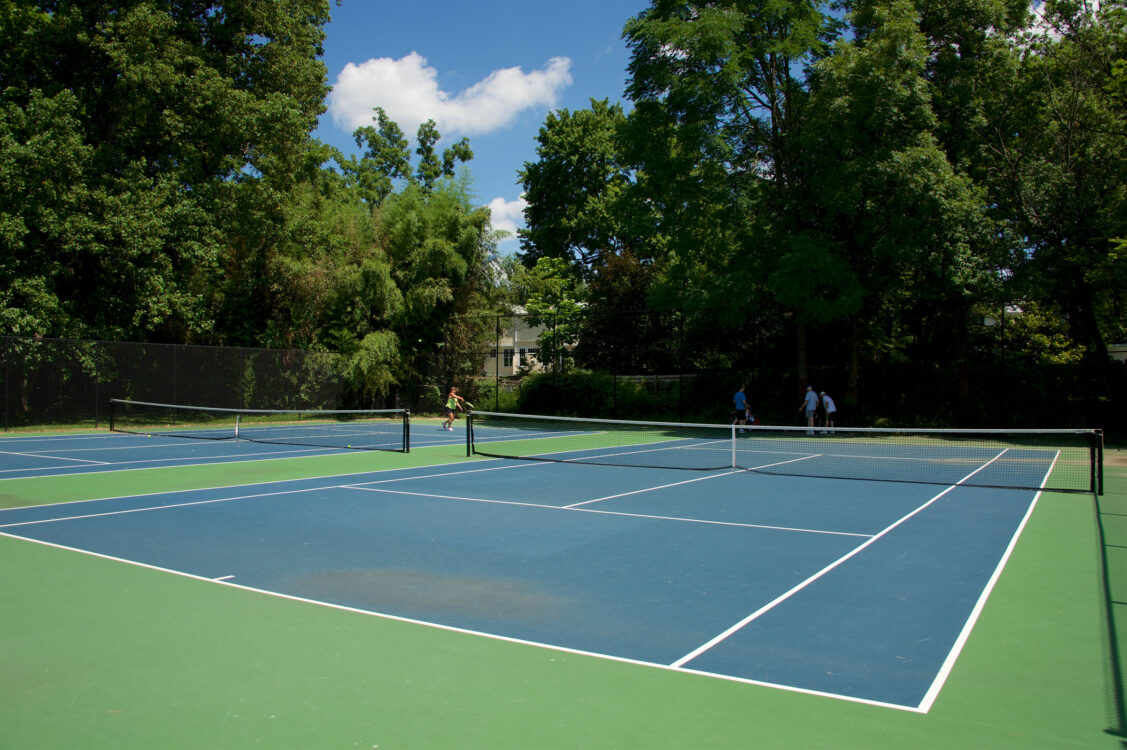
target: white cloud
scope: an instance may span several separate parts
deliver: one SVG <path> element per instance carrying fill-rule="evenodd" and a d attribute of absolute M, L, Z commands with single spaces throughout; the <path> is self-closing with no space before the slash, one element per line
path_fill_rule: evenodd
<path fill-rule="evenodd" d="M 523 195 L 514 201 L 508 201 L 501 197 L 494 198 L 488 205 L 491 212 L 492 229 L 508 232 L 512 237 L 516 237 L 517 228 L 524 223 L 524 210 L 528 204 Z"/>
<path fill-rule="evenodd" d="M 373 108 L 379 106 L 409 135 L 413 135 L 420 123 L 432 118 L 443 133 L 474 134 L 489 132 L 506 126 L 522 111 L 537 107 L 554 108 L 558 93 L 573 82 L 570 72 L 571 60 L 565 57 L 553 57 L 540 69 L 525 73 L 518 67 L 497 70 L 464 91 L 453 95 L 439 88 L 436 69 L 427 65 L 427 59 L 415 52 L 397 60 L 386 58 L 371 59 L 361 64 L 348 63 L 341 72 L 329 97 L 328 108 L 335 123 L 350 132 L 361 126 L 372 124 Z"/>

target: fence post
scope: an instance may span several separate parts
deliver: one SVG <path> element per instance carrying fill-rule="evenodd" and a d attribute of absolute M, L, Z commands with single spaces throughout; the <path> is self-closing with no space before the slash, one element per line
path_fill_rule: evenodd
<path fill-rule="evenodd" d="M 684 318 L 683 311 L 679 310 L 676 313 L 678 318 L 679 328 L 678 359 L 678 371 L 679 377 L 678 386 L 678 420 L 684 420 L 684 375 L 685 367 L 684 344 Z"/>
<path fill-rule="evenodd" d="M 500 351 L 500 335 L 501 329 L 500 324 L 501 316 L 499 312 L 495 317 L 495 334 L 494 349 L 495 371 L 495 382 L 494 386 L 495 394 L 495 407 L 494 411 L 500 411 L 499 402 L 500 378 L 499 372 L 501 352 Z"/>

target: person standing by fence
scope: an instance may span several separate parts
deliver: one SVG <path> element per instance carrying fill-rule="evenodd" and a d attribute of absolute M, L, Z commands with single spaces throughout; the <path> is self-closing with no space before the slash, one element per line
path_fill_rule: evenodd
<path fill-rule="evenodd" d="M 807 385 L 803 403 L 799 408 L 800 412 L 805 411 L 808 429 L 806 434 L 814 436 L 815 417 L 819 403 L 818 396 L 811 385 Z"/>
<path fill-rule="evenodd" d="M 833 399 L 824 390 L 820 394 L 821 400 L 825 413 L 825 427 L 831 435 L 834 431 L 836 411 L 836 405 Z"/>
<path fill-rule="evenodd" d="M 738 390 L 734 395 L 733 400 L 734 409 L 732 417 L 732 423 L 738 425 L 746 424 L 749 406 L 745 390 L 747 386 L 741 385 Z"/>

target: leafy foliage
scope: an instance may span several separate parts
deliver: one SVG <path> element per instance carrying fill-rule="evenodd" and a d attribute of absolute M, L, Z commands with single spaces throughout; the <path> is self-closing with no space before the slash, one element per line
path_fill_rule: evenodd
<path fill-rule="evenodd" d="M 855 408 L 865 391 L 904 413 L 914 396 L 897 384 L 906 381 L 947 404 L 961 404 L 989 374 L 1010 366 L 1047 394 L 1057 368 L 1088 368 L 1070 381 L 1110 383 L 1106 345 L 1127 339 L 1127 15 L 1121 0 L 1099 4 L 1049 0 L 1034 15 L 1021 0 L 654 0 L 622 30 L 630 52 L 626 106 L 592 99 L 588 108 L 549 113 L 537 137 L 537 157 L 519 172 L 528 202 L 519 258 L 498 258 L 488 210 L 476 205 L 466 165 L 474 156 L 466 138 L 445 146 L 433 120 L 422 123 L 411 140 L 381 108 L 354 135 L 359 155 L 346 156 L 310 137 L 328 91 L 322 51 L 328 0 L 43 2 L 0 2 L 0 333 L 31 337 L 73 337 L 296 348 L 337 353 L 358 400 L 391 401 L 401 388 L 435 397 L 438 382 L 477 375 L 497 306 L 522 307 L 546 328 L 539 358 L 560 370 L 586 367 L 644 375 L 713 367 L 765 377 L 776 391 L 816 376 L 846 391 L 841 405 Z M 982 321 L 1007 308 L 1022 312 L 995 330 Z"/>

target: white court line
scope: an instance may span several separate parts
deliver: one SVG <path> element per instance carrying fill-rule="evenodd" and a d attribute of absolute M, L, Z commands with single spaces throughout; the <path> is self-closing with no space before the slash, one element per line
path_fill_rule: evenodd
<path fill-rule="evenodd" d="M 584 451 L 593 452 L 589 455 L 558 460 L 562 463 L 581 463 L 595 465 L 614 465 L 600 463 L 599 459 L 614 459 L 621 456 L 627 456 L 645 453 L 653 453 L 665 451 L 690 451 L 702 449 L 714 445 L 729 445 L 730 440 L 709 440 L 702 443 L 676 444 L 693 438 L 676 438 L 671 440 L 657 441 L 648 445 L 660 447 L 649 447 L 631 451 L 622 451 L 607 453 L 592 453 L 599 450 L 611 450 L 617 446 L 608 446 L 604 448 L 574 449 L 554 451 L 527 457 L 535 460 L 541 457 L 559 455 Z M 747 471 L 755 471 L 789 463 L 821 457 L 821 453 L 803 453 L 797 458 L 789 459 L 742 470 Z M 637 468 L 677 468 L 672 467 L 633 465 Z M 793 453 L 790 451 L 752 451 L 780 454 Z"/>
<path fill-rule="evenodd" d="M 920 704 L 919 709 L 925 713 L 929 711 L 950 673 L 986 603 L 1010 558 L 1023 531 L 1034 511 L 1060 455 L 1058 450 L 1040 485 L 1041 490 L 1036 493 L 1027 511 L 1012 536 L 1008 545 L 970 614 L 965 624 Z"/>
<path fill-rule="evenodd" d="M 149 492 L 34 505 L 0 508 L 0 518 L 3 514 L 45 507 L 54 507 L 121 500 L 158 495 L 165 495 L 216 491 L 268 485 L 281 485 L 301 482 L 338 481 L 353 477 L 361 477 L 382 474 L 423 470 L 430 468 L 459 465 L 454 463 L 380 469 L 372 471 L 362 471 L 318 477 L 307 477 L 270 481 L 255 481 L 239 484 L 214 486 L 180 490 Z M 476 469 L 438 474 L 415 474 L 411 476 L 382 480 L 375 480 L 370 483 L 377 483 L 422 478 L 430 476 L 454 476 L 462 473 L 550 465 L 533 462 L 520 464 L 482 469 Z M 153 467 L 118 469 L 100 473 L 99 476 L 121 472 L 152 471 Z M 339 484 L 319 485 L 316 489 L 344 486 Z M 287 456 L 270 460 L 289 460 L 303 457 Z M 210 466 L 211 462 L 200 464 L 190 464 L 185 466 Z M 20 478 L 0 478 L 1 482 Z M 180 468 L 178 467 L 156 467 L 160 468 Z M 479 459 L 483 464 L 486 459 Z M 487 459 L 491 462 L 498 459 Z M 157 508 L 165 506 L 153 506 Z"/>
<path fill-rule="evenodd" d="M 304 488 L 230 497 L 218 498 L 155 506 L 151 506 L 61 517 L 49 518 L 4 524 L 0 524 L 0 529 L 76 520 L 104 517 L 195 506 L 213 504 L 238 500 L 253 499 L 339 488 L 344 485 L 333 485 L 335 486 Z"/>
<path fill-rule="evenodd" d="M 807 457 L 768 464 L 750 469 L 736 469 L 719 474 L 715 474 L 663 485 L 654 486 L 580 502 L 562 507 L 569 508 L 576 508 L 588 504 L 652 491 L 730 475 L 742 473 L 746 471 L 753 471 L 777 465 L 815 458 L 821 454 L 815 454 Z"/>
<path fill-rule="evenodd" d="M 311 447 L 292 450 L 274 450 L 232 454 L 228 453 L 209 456 L 183 456 L 179 457 L 106 462 L 92 462 L 113 467 L 134 467 L 132 468 L 115 468 L 105 472 L 97 472 L 101 475 L 114 472 L 141 471 L 153 469 L 214 466 L 258 460 L 284 460 L 306 458 L 305 454 L 314 453 L 316 457 L 322 455 L 348 455 L 337 453 L 323 453 L 335 449 Z M 66 466 L 52 466 L 17 469 L 1 469 L 0 473 L 10 474 L 52 470 L 76 467 Z M 0 477 L 0 482 L 38 477 L 32 476 L 15 476 L 13 477 Z M 75 476 L 80 473 L 48 476 Z M 186 442 L 167 445 L 187 446 Z M 161 466 L 146 466 L 142 464 L 164 464 Z"/>
<path fill-rule="evenodd" d="M 955 484 L 962 484 L 979 472 L 986 468 L 991 464 L 1000 459 L 1010 448 L 1006 448 L 999 453 L 995 457 L 972 472 Z M 1051 466 L 1055 464 L 1057 458 L 1054 458 Z"/>
<path fill-rule="evenodd" d="M 0 451 L 0 454 L 6 455 L 26 457 L 41 458 L 56 460 L 77 462 L 85 464 L 102 465 L 108 465 L 108 462 L 77 458 L 70 458 L 63 456 L 50 455 L 27 452 L 7 451 Z M 21 469 L 24 470 L 34 470 L 32 469 Z"/>
<path fill-rule="evenodd" d="M 184 442 L 185 438 L 171 443 L 157 443 L 145 442 L 132 445 L 103 447 L 67 448 L 60 449 L 55 452 L 62 453 L 93 452 L 107 451 L 134 451 L 155 448 L 186 446 L 194 444 L 204 444 L 198 439 L 193 438 L 193 443 Z M 213 441 L 217 443 L 221 441 Z"/>
<path fill-rule="evenodd" d="M 821 457 L 824 454 L 807 454 L 797 458 L 784 460 L 745 469 L 743 471 L 751 471 L 751 472 L 786 464 L 795 463 L 800 461 L 809 460 Z"/>
<path fill-rule="evenodd" d="M 343 488 L 382 493 L 480 503 L 529 507 L 560 511 L 586 513 L 632 518 L 692 523 L 720 526 L 761 529 L 804 533 L 869 538 L 868 534 L 771 525 L 721 521 L 688 517 L 633 513 L 587 508 L 541 504 L 522 501 L 514 501 L 456 496 L 368 487 L 359 485 L 347 485 Z"/>
<path fill-rule="evenodd" d="M 480 468 L 435 474 L 423 474 L 372 481 L 359 484 L 328 484 L 292 490 L 280 490 L 273 492 L 260 493 L 173 504 L 71 516 L 8 524 L 0 524 L 0 528 L 46 523 L 58 520 L 76 520 L 86 518 L 222 502 L 312 491 L 337 489 L 341 488 L 362 489 L 367 485 L 434 477 L 443 477 L 482 472 L 552 465 L 548 463 L 527 462 L 520 464 L 496 467 Z M 150 493 L 73 501 L 66 503 L 50 503 L 33 506 L 22 506 L 0 509 L 0 518 L 4 511 L 12 512 L 37 508 L 131 499 L 137 497 L 204 492 L 276 484 L 284 484 L 322 480 L 340 480 L 348 477 L 431 468 L 427 466 L 386 469 L 373 472 L 362 472 L 324 477 L 290 479 L 277 482 L 253 482 L 245 484 Z M 436 464 L 440 466 L 453 464 Z"/>
<path fill-rule="evenodd" d="M 123 433 L 116 433 L 107 430 L 85 434 L 35 435 L 11 435 L 0 437 L 0 444 L 24 441 L 82 441 L 103 440 L 107 438 L 120 440 L 128 436 Z"/>
<path fill-rule="evenodd" d="M 728 444 L 728 440 L 711 440 L 701 444 L 679 445 L 673 445 L 669 443 L 682 443 L 689 438 L 675 438 L 671 439 L 655 441 L 646 445 L 663 447 L 642 448 L 631 451 L 622 451 L 610 453 L 593 453 L 593 451 L 606 451 L 625 446 L 606 446 L 599 448 L 576 448 L 557 450 L 539 454 L 531 454 L 524 457 L 504 456 L 498 457 L 519 460 L 529 459 L 533 460 L 548 456 L 563 455 L 588 451 L 590 455 L 564 459 L 544 459 L 548 460 L 556 460 L 561 463 L 579 463 L 588 462 L 594 465 L 600 465 L 590 459 L 611 458 L 645 453 L 675 450 L 692 450 L 716 443 Z M 526 438 L 504 437 L 492 442 L 522 440 Z M 549 436 L 553 437 L 569 436 L 574 433 L 562 433 Z M 583 436 L 606 434 L 601 432 L 588 433 L 584 432 Z M 669 467 L 655 467 L 640 466 L 636 468 L 671 468 Z M 539 437 L 527 439 L 548 439 Z M 475 438 L 474 442 L 475 446 L 478 442 Z M 487 453 L 482 455 L 493 457 Z"/>
<path fill-rule="evenodd" d="M 725 476 L 729 476 L 740 472 L 734 470 L 719 474 L 710 475 L 672 483 L 644 488 L 579 502 L 564 506 L 561 506 L 567 509 L 575 509 L 585 505 L 637 494 L 703 481 Z"/>
<path fill-rule="evenodd" d="M 710 640 L 673 662 L 670 666 L 678 668 L 719 644 L 757 619 L 823 577 L 879 540 L 901 525 L 933 504 L 983 468 L 999 458 L 1005 450 L 993 459 L 955 484 L 951 485 L 914 510 L 899 519 L 854 549 L 823 568 L 744 618 Z"/>

